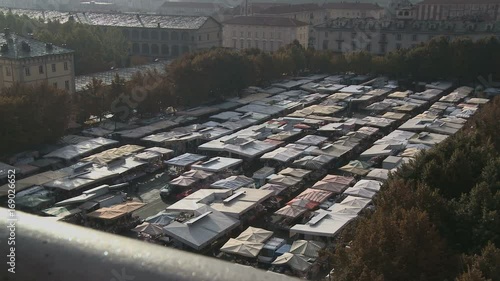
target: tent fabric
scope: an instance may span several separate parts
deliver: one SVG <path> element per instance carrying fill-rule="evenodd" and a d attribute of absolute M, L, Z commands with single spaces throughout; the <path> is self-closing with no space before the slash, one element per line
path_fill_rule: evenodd
<path fill-rule="evenodd" d="M 16 181 L 16 192 L 19 192 L 25 189 L 29 188 L 33 186 L 41 186 L 52 181 L 60 179 L 65 177 L 69 175 L 69 172 L 64 170 L 60 170 L 56 171 L 49 171 L 34 175 L 26 178 L 20 179 Z M 8 183 L 0 187 L 0 196 L 7 195 L 9 188 Z"/>
<path fill-rule="evenodd" d="M 330 197 L 334 194 L 333 193 L 328 191 L 320 190 L 316 189 L 308 188 L 294 198 L 298 199 L 302 199 L 309 200 L 309 201 L 321 203 L 325 201 Z"/>
<path fill-rule="evenodd" d="M 319 181 L 318 181 L 310 188 L 315 189 L 327 191 L 338 194 L 343 192 L 348 186 L 348 185 L 333 183 L 335 182 Z"/>
<path fill-rule="evenodd" d="M 254 243 L 263 243 L 273 235 L 273 232 L 264 229 L 252 227 L 250 226 L 244 231 L 235 239 L 237 239 L 241 241 L 253 242 Z"/>
<path fill-rule="evenodd" d="M 299 240 L 295 240 L 297 241 L 294 241 L 289 252 L 295 254 L 297 254 L 312 258 L 317 258 L 319 255 L 319 251 L 325 248 L 325 244 L 321 242 L 317 241 Z"/>
<path fill-rule="evenodd" d="M 259 188 L 259 189 L 264 190 L 270 190 L 274 192 L 274 195 L 278 195 L 284 191 L 288 189 L 288 186 L 277 184 L 267 183 Z"/>
<path fill-rule="evenodd" d="M 306 136 L 295 142 L 298 144 L 308 145 L 315 146 L 319 145 L 324 142 L 328 140 L 328 138 L 320 136 L 314 135 L 310 135 Z"/>
<path fill-rule="evenodd" d="M 216 188 L 234 189 L 233 190 L 243 187 L 253 184 L 254 184 L 254 180 L 245 176 L 240 175 L 238 176 L 232 176 L 225 179 L 220 180 L 212 184 L 211 187 Z"/>
<path fill-rule="evenodd" d="M 193 169 L 202 170 L 209 172 L 219 172 L 224 170 L 229 169 L 242 163 L 244 161 L 241 159 L 232 158 L 220 157 L 216 157 L 208 160 L 199 164 L 196 164 L 192 166 Z"/>
<path fill-rule="evenodd" d="M 130 213 L 139 209 L 145 206 L 147 204 L 135 201 L 128 201 L 123 203 L 115 205 L 111 207 L 109 207 L 113 210 L 122 211 L 120 212 Z"/>
<path fill-rule="evenodd" d="M 382 184 L 380 181 L 372 180 L 359 180 L 354 186 L 354 188 L 361 188 L 377 192 L 379 191 Z"/>
<path fill-rule="evenodd" d="M 200 170 L 191 170 L 182 174 L 181 176 L 185 177 L 189 177 L 202 180 L 210 177 L 213 176 L 213 173 Z"/>
<path fill-rule="evenodd" d="M 84 141 L 74 145 L 69 145 L 54 151 L 44 156 L 44 158 L 58 158 L 69 161 L 73 159 L 90 153 L 102 147 L 107 146 L 118 144 L 118 141 L 103 138 L 101 137 Z"/>
<path fill-rule="evenodd" d="M 305 168 L 313 170 L 320 169 L 324 166 L 325 166 L 325 163 L 324 163 L 314 159 L 316 158 L 313 156 L 306 156 L 302 158 L 294 161 L 293 164 L 293 165 L 298 167 Z"/>
<path fill-rule="evenodd" d="M 364 176 L 369 173 L 369 165 L 363 162 L 356 160 L 350 162 L 348 162 L 350 163 L 340 168 L 339 169 L 339 170 L 350 173 L 358 175 Z"/>
<path fill-rule="evenodd" d="M 306 259 L 304 256 L 291 253 L 284 253 L 283 255 L 279 256 L 276 260 L 271 263 L 274 265 L 287 265 L 291 267 L 292 269 L 303 272 L 308 270 L 311 266 L 311 265 Z"/>
<path fill-rule="evenodd" d="M 286 203 L 288 204 L 286 205 L 295 206 L 296 206 L 312 210 L 318 207 L 320 203 L 318 202 L 311 201 L 307 199 L 303 199 L 295 198 Z"/>
<path fill-rule="evenodd" d="M 329 182 L 348 186 L 354 183 L 355 181 L 356 180 L 352 177 L 350 177 L 335 175 L 326 175 L 321 181 Z"/>
<path fill-rule="evenodd" d="M 376 191 L 371 190 L 360 187 L 351 187 L 344 191 L 344 194 L 361 197 L 370 199 L 374 197 L 376 193 Z"/>
<path fill-rule="evenodd" d="M 111 162 L 124 157 L 140 151 L 144 149 L 144 147 L 136 145 L 125 145 L 120 147 L 116 148 L 109 149 L 94 155 L 82 159 L 82 161 L 87 162 L 92 162 L 96 164 L 102 165 L 106 165 Z"/>
<path fill-rule="evenodd" d="M 273 214 L 291 218 L 296 218 L 304 214 L 308 209 L 304 207 L 292 205 L 285 205 L 285 206 L 278 210 Z"/>
<path fill-rule="evenodd" d="M 332 205 L 328 210 L 332 211 L 332 213 L 337 213 L 352 214 L 356 215 L 364 209 L 367 205 L 371 203 L 371 200 L 366 198 L 362 198 L 353 196 L 347 196 L 343 201 L 337 204 Z"/>
<path fill-rule="evenodd" d="M 261 249 L 263 248 L 264 244 L 260 243 L 253 242 L 240 240 L 231 238 L 228 242 L 227 242 L 221 247 L 220 251 L 231 254 L 239 255 L 241 256 L 253 258 L 257 257 Z"/>
<path fill-rule="evenodd" d="M 170 165 L 183 167 L 188 166 L 194 163 L 202 160 L 206 158 L 206 156 L 196 154 L 186 153 L 171 159 L 166 162 L 166 164 Z"/>
<path fill-rule="evenodd" d="M 162 227 L 158 225 L 151 223 L 145 222 L 131 230 L 133 231 L 141 233 L 145 233 L 154 236 L 163 235 L 164 233 L 164 231 Z"/>
<path fill-rule="evenodd" d="M 177 217 L 178 213 L 169 213 L 161 212 L 153 216 L 151 216 L 146 218 L 145 221 L 146 222 L 158 225 L 164 226 L 169 224 Z"/>
<path fill-rule="evenodd" d="M 337 214 L 330 211 L 319 210 L 317 215 L 312 218 L 308 223 L 304 224 L 297 224 L 290 228 L 290 235 L 297 234 L 302 234 L 323 237 L 333 237 L 343 229 L 356 215 L 350 214 Z"/>
<path fill-rule="evenodd" d="M 297 150 L 289 148 L 281 147 L 270 152 L 266 153 L 262 156 L 261 155 L 261 159 L 269 160 L 273 160 L 283 162 L 287 162 L 292 160 L 296 158 L 302 154 L 302 151 Z"/>
<path fill-rule="evenodd" d="M 192 177 L 181 176 L 183 175 L 180 176 L 169 182 L 171 185 L 175 185 L 179 186 L 188 187 L 196 183 L 199 179 Z"/>
<path fill-rule="evenodd" d="M 281 175 L 290 176 L 292 176 L 298 178 L 303 178 L 310 174 L 311 172 L 312 171 L 303 169 L 295 168 L 286 168 L 278 173 Z"/>
<path fill-rule="evenodd" d="M 281 175 L 274 175 L 270 177 L 269 183 L 284 185 L 287 186 L 293 186 L 301 182 L 301 179 L 296 177 Z"/>
<path fill-rule="evenodd" d="M 367 174 L 367 178 L 369 178 L 377 180 L 382 180 L 384 181 L 388 179 L 389 170 L 385 169 L 380 169 L 376 168 L 378 169 L 373 169 Z"/>
<path fill-rule="evenodd" d="M 196 250 L 200 250 L 204 248 L 208 245 L 238 226 L 241 223 L 236 219 L 223 214 L 209 207 L 201 207 L 195 211 L 196 218 L 203 214 L 208 214 L 202 218 L 190 224 L 187 222 L 182 223 L 175 221 L 164 227 L 165 234 L 174 239 Z"/>

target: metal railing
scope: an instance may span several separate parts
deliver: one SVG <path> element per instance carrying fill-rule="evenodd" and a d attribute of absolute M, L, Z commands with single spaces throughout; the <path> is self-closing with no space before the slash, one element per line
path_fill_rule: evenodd
<path fill-rule="evenodd" d="M 35 216 L 17 211 L 13 213 L 18 221 L 9 220 L 10 209 L 0 208 L 0 248 L 3 259 L 0 280 L 41 281 L 180 281 L 193 280 L 197 281 L 206 280 L 229 281 L 292 281 L 297 279 L 219 260 L 200 255 L 150 244 L 140 241 L 65 223 Z M 7 263 L 12 260 L 12 250 L 14 250 L 15 274 L 8 271 L 11 265 Z M 9 244 L 9 238 L 14 234 L 15 245 Z M 15 230 L 12 228 L 15 221 Z"/>

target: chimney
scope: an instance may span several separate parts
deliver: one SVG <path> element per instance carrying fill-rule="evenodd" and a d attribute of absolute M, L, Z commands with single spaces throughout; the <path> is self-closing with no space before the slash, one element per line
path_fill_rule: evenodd
<path fill-rule="evenodd" d="M 157 28 L 161 28 L 161 25 L 159 21 L 157 24 Z"/>

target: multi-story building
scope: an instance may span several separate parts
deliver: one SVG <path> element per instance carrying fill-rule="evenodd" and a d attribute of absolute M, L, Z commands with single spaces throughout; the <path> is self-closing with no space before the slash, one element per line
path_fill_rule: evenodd
<path fill-rule="evenodd" d="M 200 16 L 212 16 L 219 12 L 227 6 L 219 3 L 205 2 L 172 2 L 168 1 L 163 4 L 158 11 L 160 14 L 171 15 L 186 15 L 195 16 L 193 15 Z"/>
<path fill-rule="evenodd" d="M 323 6 L 324 9 L 328 11 L 328 15 L 330 19 L 343 18 L 368 18 L 381 19 L 385 14 L 385 9 L 377 4 L 370 3 L 350 2 L 341 2 L 339 3 L 325 3 Z"/>
<path fill-rule="evenodd" d="M 79 23 L 92 25 L 104 28 L 112 27 L 121 30 L 130 44 L 130 54 L 134 55 L 161 58 L 172 58 L 188 52 L 222 46 L 222 28 L 221 24 L 212 18 L 207 16 L 179 16 L 157 15 L 147 15 L 116 13 L 95 13 L 91 12 L 79 13 L 67 13 L 51 11 L 19 10 L 12 9 L 11 12 L 20 15 L 25 15 L 32 18 L 37 19 L 65 22 L 71 20 Z"/>
<path fill-rule="evenodd" d="M 223 23 L 223 46 L 236 49 L 257 48 L 266 51 L 275 51 L 281 47 L 296 40 L 304 47 L 308 47 L 309 24 L 293 19 L 281 17 L 257 16 L 244 16 L 233 18 Z"/>
<path fill-rule="evenodd" d="M 500 20 L 500 0 L 423 0 L 423 1 L 415 5 L 416 20 L 442 20 L 459 19 L 475 17 L 487 20 Z"/>
<path fill-rule="evenodd" d="M 6 29 L 4 33 L 0 35 L 0 88 L 6 88 L 18 83 L 30 85 L 40 84 L 45 82 L 59 89 L 65 90 L 71 93 L 75 93 L 75 80 L 73 51 L 68 49 L 21 36 L 13 33 Z"/>
<path fill-rule="evenodd" d="M 332 50 L 337 52 L 364 51 L 374 54 L 378 54 L 382 55 L 403 48 L 412 48 L 420 43 L 428 41 L 435 37 L 444 36 L 451 40 L 458 37 L 467 37 L 476 40 L 489 36 L 495 36 L 500 38 L 500 23 L 464 21 L 439 21 L 397 20 L 343 19 L 335 19 L 321 25 L 316 26 L 315 28 L 318 35 L 315 47 L 319 50 Z"/>

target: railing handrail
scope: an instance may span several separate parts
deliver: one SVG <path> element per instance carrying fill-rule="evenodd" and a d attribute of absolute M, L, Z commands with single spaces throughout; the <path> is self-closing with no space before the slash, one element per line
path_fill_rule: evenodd
<path fill-rule="evenodd" d="M 1 243 L 0 248 L 4 261 L 13 246 L 15 248 L 15 274 L 8 272 L 9 266 L 4 262 L 0 276 L 0 280 L 75 281 L 186 281 L 216 280 L 221 281 L 292 281 L 297 279 L 282 275 L 270 273 L 250 267 L 237 265 L 217 259 L 151 244 L 136 240 L 70 224 L 36 216 L 18 211 L 14 212 L 17 218 L 15 225 L 15 245 L 8 245 L 8 238 L 11 234 L 8 225 L 13 223 L 9 216 L 10 209 L 0 208 L 0 218 L 1 224 L 0 231 Z"/>

